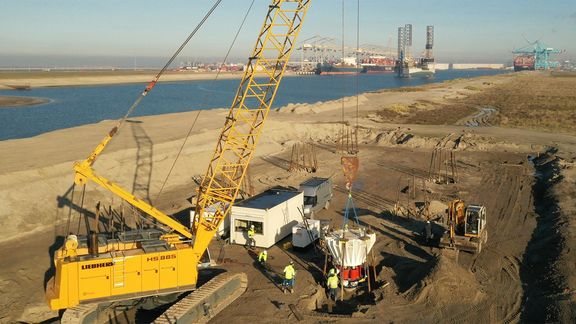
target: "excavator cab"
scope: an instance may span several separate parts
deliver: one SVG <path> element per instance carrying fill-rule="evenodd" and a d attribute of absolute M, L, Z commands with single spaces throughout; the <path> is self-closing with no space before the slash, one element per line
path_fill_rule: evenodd
<path fill-rule="evenodd" d="M 457 199 L 449 203 L 447 211 L 448 215 L 446 225 L 447 229 L 440 239 L 439 246 L 443 248 L 466 251 L 474 253 L 479 253 L 487 240 L 486 219 L 486 207 L 479 205 L 466 205 L 463 200 Z"/>
<path fill-rule="evenodd" d="M 466 219 L 464 232 L 466 237 L 479 237 L 485 225 L 486 221 L 486 215 L 484 206 L 474 205 L 469 205 L 466 209 Z"/>

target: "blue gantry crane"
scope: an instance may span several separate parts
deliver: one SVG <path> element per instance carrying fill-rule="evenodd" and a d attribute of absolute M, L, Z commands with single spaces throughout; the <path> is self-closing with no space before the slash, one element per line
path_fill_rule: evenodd
<path fill-rule="evenodd" d="M 513 50 L 515 67 L 515 70 L 529 69 L 532 70 L 547 70 L 551 68 L 559 67 L 559 62 L 550 60 L 551 54 L 560 54 L 562 51 L 548 46 L 540 41 L 538 40 L 524 47 Z M 533 64 L 527 64 L 528 61 Z"/>

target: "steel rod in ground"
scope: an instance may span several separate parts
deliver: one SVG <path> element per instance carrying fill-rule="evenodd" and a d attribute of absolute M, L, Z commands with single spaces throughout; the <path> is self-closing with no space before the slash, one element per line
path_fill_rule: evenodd
<path fill-rule="evenodd" d="M 340 298 L 342 302 L 343 301 L 344 295 L 344 283 L 343 279 L 344 269 L 344 262 L 346 249 L 345 242 L 340 241 L 342 242 L 339 243 L 343 243 L 344 247 L 342 250 L 341 270 L 340 272 L 341 276 L 341 294 Z M 345 235 L 345 231 L 343 231 L 343 238 Z"/>

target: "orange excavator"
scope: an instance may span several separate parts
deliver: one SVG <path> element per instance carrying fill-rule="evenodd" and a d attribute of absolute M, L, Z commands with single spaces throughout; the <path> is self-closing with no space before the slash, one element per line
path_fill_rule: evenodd
<path fill-rule="evenodd" d="M 440 240 L 439 247 L 466 251 L 474 253 L 480 253 L 483 244 L 487 243 L 486 214 L 486 207 L 479 205 L 466 205 L 462 199 L 457 199 L 450 202 L 447 211 L 447 215 L 446 224 L 447 228 Z"/>
<path fill-rule="evenodd" d="M 260 32 L 221 132 L 207 171 L 200 185 L 193 225 L 189 228 L 95 171 L 93 165 L 109 143 L 120 130 L 127 117 L 122 118 L 85 160 L 74 164 L 75 185 L 84 186 L 92 181 L 164 226 L 163 228 L 128 230 L 120 232 L 82 235 L 68 235 L 63 245 L 54 254 L 55 275 L 49 279 L 46 288 L 46 298 L 51 310 L 64 310 L 61 323 L 94 323 L 108 320 L 111 315 L 109 311 L 130 306 L 141 300 L 193 291 L 197 288 L 199 266 L 210 242 L 222 221 L 227 217 L 241 187 L 242 181 L 259 140 L 266 118 L 274 100 L 311 1 L 307 0 L 271 0 Z M 246 274 L 225 274 L 216 277 L 169 308 L 156 321 L 195 323 L 205 321 L 241 295 L 247 287 Z M 139 100 L 145 96 L 156 84 L 160 74 L 145 89 Z"/>

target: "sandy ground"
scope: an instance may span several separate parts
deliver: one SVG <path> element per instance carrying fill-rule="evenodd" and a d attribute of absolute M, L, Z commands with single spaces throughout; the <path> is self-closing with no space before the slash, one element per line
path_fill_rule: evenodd
<path fill-rule="evenodd" d="M 0 96 L 0 109 L 5 106 L 9 106 L 13 107 L 34 105 L 40 104 L 48 102 L 48 100 L 47 99 L 39 98 L 19 97 L 13 96 Z"/>
<path fill-rule="evenodd" d="M 576 282 L 573 275 L 575 268 L 574 231 L 576 135 L 488 126 L 490 118 L 475 110 L 463 109 L 445 112 L 442 108 L 465 101 L 476 94 L 494 91 L 515 81 L 515 76 L 504 75 L 454 81 L 411 90 L 383 91 L 363 94 L 359 98 L 360 171 L 355 196 L 361 223 L 370 225 L 378 234 L 375 249 L 377 280 L 372 294 L 338 306 L 343 314 L 332 316 L 315 310 L 323 305 L 324 291 L 320 286 L 323 257 L 314 256 L 313 251 L 295 252 L 281 244 L 271 249 L 269 260 L 274 271 L 267 273 L 254 267 L 254 256 L 241 247 L 214 241 L 211 250 L 224 269 L 247 272 L 250 281 L 247 293 L 218 315 L 212 322 L 294 322 L 294 317 L 288 305 L 295 304 L 307 322 L 371 322 L 384 320 L 395 322 L 512 322 L 575 321 Z M 117 205 L 119 200 L 92 185 L 87 187 L 84 203 L 80 204 L 79 193 L 72 194 L 72 161 L 84 159 L 115 123 L 107 121 L 96 124 L 56 131 L 31 138 L 0 142 L 0 152 L 7 152 L 0 161 L 0 256 L 7 261 L 0 270 L 0 322 L 22 321 L 36 322 L 56 317 L 43 301 L 44 285 L 50 266 L 50 255 L 66 233 L 86 230 L 78 211 L 93 210 L 97 201 Z M 194 193 L 193 177 L 203 174 L 225 116 L 225 109 L 202 113 L 161 195 L 160 190 L 197 112 L 144 117 L 126 124 L 119 135 L 95 165 L 96 171 L 134 192 L 168 213 L 176 213 L 191 207 L 187 199 Z M 319 218 L 331 220 L 334 226 L 340 226 L 345 202 L 339 155 L 335 153 L 336 135 L 341 128 L 341 101 L 313 104 L 290 105 L 271 112 L 250 171 L 252 183 L 257 192 L 276 185 L 295 186 L 311 174 L 286 171 L 293 143 L 312 140 L 318 146 L 319 176 L 334 176 L 335 198 L 330 208 L 318 214 Z M 445 251 L 423 245 L 418 236 L 423 227 L 423 218 L 394 215 L 391 211 L 396 203 L 410 209 L 426 198 L 433 200 L 439 214 L 443 205 L 455 197 L 486 205 L 488 212 L 488 243 L 479 255 L 461 253 L 458 259 Z M 459 179 L 455 184 L 443 185 L 426 182 L 432 151 L 437 147 L 455 151 Z M 290 257 L 297 261 L 298 277 L 295 295 L 283 295 L 277 286 L 278 274 Z M 416 122 L 433 111 L 433 115 L 443 112 L 448 122 L 438 125 L 391 123 L 387 116 L 405 115 Z M 354 126 L 356 98 L 346 98 L 346 120 Z M 398 192 L 407 186 L 406 194 Z"/>

